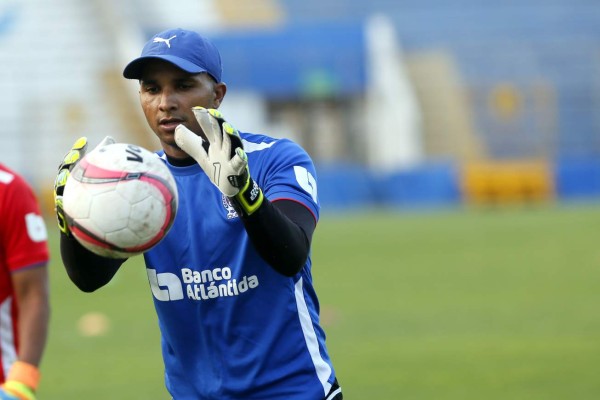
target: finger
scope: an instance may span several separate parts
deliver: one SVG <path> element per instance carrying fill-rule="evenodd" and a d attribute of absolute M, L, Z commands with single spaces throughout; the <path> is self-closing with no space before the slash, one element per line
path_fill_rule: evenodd
<path fill-rule="evenodd" d="M 85 155 L 87 148 L 87 137 L 81 137 L 75 141 L 73 145 L 69 151 L 64 157 L 60 165 L 59 166 L 59 170 L 65 169 L 71 169 L 73 165 L 79 161 Z"/>
<path fill-rule="evenodd" d="M 78 161 L 83 157 L 84 151 L 82 150 L 72 149 L 67 154 L 64 159 L 62 163 L 59 167 L 59 169 L 63 169 L 65 168 L 69 169 Z"/>
<path fill-rule="evenodd" d="M 66 169 L 61 169 L 56 178 L 55 177 L 54 190 L 54 194 L 55 198 L 58 196 L 62 196 L 64 189 L 67 180 L 70 175 L 69 169 L 65 168 Z"/>
<path fill-rule="evenodd" d="M 216 148 L 221 148 L 222 144 L 222 133 L 217 120 L 209 114 L 208 110 L 204 108 L 200 107 L 194 107 L 193 110 L 194 114 L 204 133 L 211 146 L 216 144 Z"/>
<path fill-rule="evenodd" d="M 204 107 L 197 106 L 192 108 L 195 118 L 199 124 L 204 134 L 204 135 L 211 145 L 213 143 L 212 132 L 210 128 L 210 126 L 206 126 L 205 116 L 206 110 Z"/>
<path fill-rule="evenodd" d="M 219 120 L 222 120 L 219 122 L 224 122 L 224 118 L 222 114 L 219 110 L 210 108 L 212 109 L 207 109 L 207 111 L 210 115 Z"/>
<path fill-rule="evenodd" d="M 242 141 L 238 131 L 230 124 L 227 122 L 223 122 L 222 129 L 223 127 L 223 131 L 227 133 L 231 143 L 230 151 L 227 152 L 232 158 L 235 154 L 235 149 L 239 147 L 243 148 Z"/>
<path fill-rule="evenodd" d="M 81 137 L 76 140 L 71 149 L 74 150 L 81 150 L 86 148 L 88 143 L 87 137 L 83 136 L 85 137 Z"/>
<path fill-rule="evenodd" d="M 231 141 L 230 136 L 231 135 L 226 132 L 225 125 L 228 123 L 224 123 L 223 125 L 222 134 L 222 154 L 226 155 L 229 157 L 233 156 L 232 155 L 231 150 L 232 145 Z"/>
<path fill-rule="evenodd" d="M 236 174 L 240 174 L 247 165 L 247 156 L 243 149 L 239 148 L 235 148 L 235 156 L 230 160 L 230 164 L 232 168 L 235 172 Z"/>
<path fill-rule="evenodd" d="M 203 147 L 204 140 L 186 127 L 181 124 L 176 127 L 174 136 L 176 144 L 185 152 L 193 158 L 199 163 L 203 160 L 208 159 L 208 155 Z"/>

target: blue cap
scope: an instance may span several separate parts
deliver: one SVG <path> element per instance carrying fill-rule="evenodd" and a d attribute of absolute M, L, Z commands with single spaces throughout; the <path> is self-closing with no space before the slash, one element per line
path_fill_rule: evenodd
<path fill-rule="evenodd" d="M 124 77 L 130 79 L 140 79 L 144 65 L 147 61 L 155 59 L 161 59 L 169 62 L 181 69 L 192 74 L 205 72 L 212 76 L 217 82 L 221 82 L 222 67 L 221 62 L 221 58 L 218 49 L 206 38 L 193 31 L 178 28 L 164 31 L 153 36 L 145 45 L 140 56 L 129 63 L 125 68 L 123 72 Z"/>

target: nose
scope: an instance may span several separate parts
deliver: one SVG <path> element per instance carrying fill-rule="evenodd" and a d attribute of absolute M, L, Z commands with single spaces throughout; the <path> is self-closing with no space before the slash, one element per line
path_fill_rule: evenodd
<path fill-rule="evenodd" d="M 160 111 L 169 111 L 173 110 L 177 108 L 177 96 L 175 91 L 166 88 L 161 91 L 159 106 Z"/>

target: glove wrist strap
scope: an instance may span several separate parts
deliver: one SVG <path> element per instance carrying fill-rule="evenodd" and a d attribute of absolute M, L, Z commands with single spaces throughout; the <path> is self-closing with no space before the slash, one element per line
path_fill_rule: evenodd
<path fill-rule="evenodd" d="M 21 361 L 16 361 L 12 366 L 7 376 L 6 381 L 16 381 L 21 383 L 25 385 L 34 391 L 37 389 L 41 376 L 39 369 L 35 366 L 31 364 Z"/>
<path fill-rule="evenodd" d="M 246 184 L 232 199 L 244 216 L 248 216 L 255 212 L 259 208 L 263 201 L 264 197 L 262 191 L 256 182 L 250 177 L 249 177 Z"/>

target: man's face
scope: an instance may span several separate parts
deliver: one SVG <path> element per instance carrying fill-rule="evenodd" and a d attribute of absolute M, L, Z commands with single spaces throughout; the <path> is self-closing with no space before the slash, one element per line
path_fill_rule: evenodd
<path fill-rule="evenodd" d="M 179 124 L 183 124 L 192 131 L 203 136 L 201 129 L 191 109 L 195 106 L 201 106 L 207 108 L 218 108 L 225 94 L 226 88 L 223 83 L 215 83 L 208 74 L 190 74 L 176 67 L 170 63 L 160 60 L 150 60 L 145 65 L 140 82 L 140 97 L 142 108 L 150 128 L 154 131 L 167 155 L 177 158 L 184 158 L 189 156 L 176 146 L 174 138 L 174 131 Z"/>

